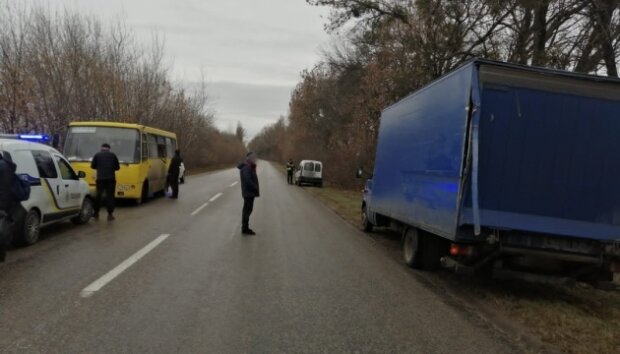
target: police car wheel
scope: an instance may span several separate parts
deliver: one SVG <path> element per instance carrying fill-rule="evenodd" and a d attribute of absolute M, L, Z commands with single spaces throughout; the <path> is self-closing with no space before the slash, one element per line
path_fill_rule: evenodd
<path fill-rule="evenodd" d="M 22 240 L 25 245 L 31 245 L 37 242 L 39 237 L 40 232 L 41 220 L 39 213 L 35 210 L 30 210 L 27 214 L 24 221 L 24 227 L 23 231 Z"/>
<path fill-rule="evenodd" d="M 74 218 L 71 219 L 72 222 L 76 224 L 84 224 L 86 223 L 90 220 L 94 213 L 94 209 L 93 202 L 90 198 L 85 198 L 79 215 Z"/>

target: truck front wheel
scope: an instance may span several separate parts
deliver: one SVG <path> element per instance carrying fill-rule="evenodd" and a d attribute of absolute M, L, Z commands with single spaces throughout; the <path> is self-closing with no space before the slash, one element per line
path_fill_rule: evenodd
<path fill-rule="evenodd" d="M 373 224 L 369 221 L 366 204 L 362 206 L 361 217 L 361 227 L 363 231 L 368 233 L 372 231 L 373 227 Z"/>

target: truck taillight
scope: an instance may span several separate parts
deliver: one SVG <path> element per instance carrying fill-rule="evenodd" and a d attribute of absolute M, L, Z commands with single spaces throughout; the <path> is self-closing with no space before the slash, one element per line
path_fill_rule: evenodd
<path fill-rule="evenodd" d="M 471 257 L 474 253 L 474 247 L 472 246 L 466 245 L 452 244 L 450 248 L 450 255 L 454 257 L 458 256 L 462 256 Z"/>

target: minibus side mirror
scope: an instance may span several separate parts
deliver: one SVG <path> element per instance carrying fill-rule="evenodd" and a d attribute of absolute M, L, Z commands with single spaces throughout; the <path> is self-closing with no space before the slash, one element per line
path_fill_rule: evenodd
<path fill-rule="evenodd" d="M 85 178 L 86 176 L 85 172 L 83 171 L 78 171 L 77 175 L 79 179 L 80 178 Z"/>

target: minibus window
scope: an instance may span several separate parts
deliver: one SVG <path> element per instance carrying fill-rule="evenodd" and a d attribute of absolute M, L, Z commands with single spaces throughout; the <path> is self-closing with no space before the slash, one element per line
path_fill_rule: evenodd
<path fill-rule="evenodd" d="M 322 167 L 321 164 L 317 163 L 315 165 L 315 172 L 321 172 Z"/>
<path fill-rule="evenodd" d="M 304 169 L 306 171 L 310 171 L 310 172 L 314 170 L 314 164 L 311 162 L 307 162 L 306 164 L 305 162 Z"/>

